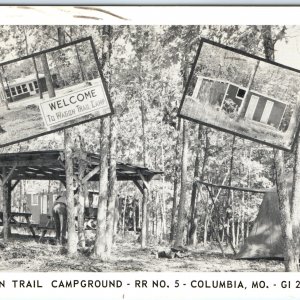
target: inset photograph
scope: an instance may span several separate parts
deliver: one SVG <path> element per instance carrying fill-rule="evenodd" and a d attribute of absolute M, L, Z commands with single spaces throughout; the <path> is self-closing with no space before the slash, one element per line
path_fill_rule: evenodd
<path fill-rule="evenodd" d="M 229 132 L 269 145 L 287 150 L 291 150 L 298 126 L 300 81 L 300 71 L 276 64 L 234 49 L 207 40 L 202 38 L 200 52 L 196 58 L 191 76 L 179 114 L 182 118 L 187 118 Z"/>
<path fill-rule="evenodd" d="M 0 146 L 11 144 L 23 140 L 77 124 L 113 113 L 101 77 L 96 55 L 93 50 L 91 38 L 84 38 L 59 47 L 52 48 L 45 51 L 0 64 Z"/>

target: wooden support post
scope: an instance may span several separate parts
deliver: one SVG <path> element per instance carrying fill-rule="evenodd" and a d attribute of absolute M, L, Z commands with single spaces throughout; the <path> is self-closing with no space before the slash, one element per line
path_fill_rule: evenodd
<path fill-rule="evenodd" d="M 147 227 L 148 208 L 148 204 L 149 192 L 150 188 L 148 180 L 144 177 L 140 170 L 138 170 L 138 173 L 143 183 L 143 193 L 142 212 L 142 221 L 141 240 L 141 247 L 144 248 L 147 246 L 147 240 L 148 232 Z"/>
<path fill-rule="evenodd" d="M 16 180 L 12 186 L 11 187 L 11 191 L 13 191 L 20 181 L 21 180 Z"/>
<path fill-rule="evenodd" d="M 0 195 L 1 201 L 3 205 L 3 238 L 4 242 L 6 242 L 8 238 L 8 224 L 7 205 L 7 199 L 6 195 L 5 188 L 4 180 L 6 172 L 6 168 L 4 167 L 3 166 L 1 170 L 0 187 Z"/>
<path fill-rule="evenodd" d="M 82 181 L 85 183 L 90 179 L 96 174 L 100 171 L 100 166 L 97 166 L 92 170 L 84 177 Z"/>
<path fill-rule="evenodd" d="M 142 212 L 142 221 L 141 240 L 141 247 L 144 248 L 147 246 L 147 239 L 148 235 L 147 224 L 148 206 L 148 200 L 149 192 L 145 184 L 143 186 L 143 193 Z"/>
<path fill-rule="evenodd" d="M 143 189 L 139 182 L 136 180 L 133 181 L 133 182 L 142 194 L 143 194 Z"/>
<path fill-rule="evenodd" d="M 5 174 L 3 178 L 4 184 L 5 184 L 9 181 L 10 181 L 11 178 L 16 168 L 16 164 L 14 164 L 14 165 L 8 173 L 9 174 Z"/>
<path fill-rule="evenodd" d="M 11 208 L 12 202 L 11 204 L 12 196 L 11 198 L 12 194 L 12 187 L 11 180 L 9 180 L 8 182 L 7 180 L 6 187 L 5 191 L 6 189 L 7 203 L 7 213 L 9 219 L 11 215 Z M 12 235 L 11 234 L 11 229 L 10 222 L 8 222 L 8 236 Z"/>

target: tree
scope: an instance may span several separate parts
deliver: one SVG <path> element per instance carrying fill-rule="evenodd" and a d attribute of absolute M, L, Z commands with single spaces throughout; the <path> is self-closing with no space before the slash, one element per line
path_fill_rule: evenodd
<path fill-rule="evenodd" d="M 108 200 L 107 216 L 106 237 L 107 257 L 110 257 L 112 249 L 114 233 L 114 227 L 115 223 L 114 221 L 115 217 L 116 201 L 117 196 L 116 187 L 116 183 L 117 179 L 116 175 L 117 153 L 117 131 L 116 124 L 117 120 L 115 116 L 110 116 L 109 123 L 109 171 Z M 107 25 L 104 29 L 103 35 L 106 41 L 106 47 L 105 51 L 106 57 L 106 68 L 108 89 L 110 89 L 111 71 L 112 40 L 112 27 Z"/>
<path fill-rule="evenodd" d="M 300 209 L 300 202 L 299 198 L 300 194 L 300 179 L 299 174 L 300 154 L 297 146 L 295 156 L 295 160 L 293 190 L 291 205 L 290 202 L 286 179 L 285 163 L 284 158 L 284 152 L 281 150 L 274 150 L 274 156 L 276 171 L 277 191 L 278 191 L 282 233 L 284 244 L 284 254 L 285 270 L 288 272 L 299 271 L 299 245 L 300 219 L 299 215 Z M 264 25 L 262 28 L 262 35 L 265 55 L 268 60 L 274 60 L 274 47 L 276 40 L 274 42 L 272 35 L 272 30 L 270 25 Z"/>
<path fill-rule="evenodd" d="M 107 259 L 107 254 L 106 249 L 108 235 L 107 232 L 107 218 L 108 210 L 107 206 L 108 202 L 108 168 L 109 146 L 109 141 L 108 137 L 109 133 L 109 118 L 101 119 L 100 121 L 100 158 L 99 165 L 100 169 L 99 184 L 99 192 L 98 209 L 97 218 L 96 237 L 95 244 L 94 255 L 102 260 Z M 110 30 L 109 26 L 103 26 L 101 29 L 101 37 L 103 38 L 102 45 L 102 54 L 101 67 L 106 73 L 109 68 L 109 62 L 108 58 L 109 46 L 110 40 L 108 35 Z M 109 226 L 113 226 L 111 222 Z"/>
<path fill-rule="evenodd" d="M 47 58 L 47 54 L 45 53 L 41 54 L 40 56 L 42 64 L 47 87 L 49 98 L 51 98 L 55 97 L 55 92 L 52 80 L 51 73 L 49 67 Z"/>
<path fill-rule="evenodd" d="M 67 209 L 67 221 L 68 235 L 67 248 L 69 256 L 74 256 L 77 252 L 77 238 L 75 228 L 75 215 L 74 192 L 74 166 L 73 166 L 72 131 L 71 129 L 64 129 L 64 146 L 66 181 L 66 187 Z M 43 59 L 43 53 L 41 57 L 44 69 L 45 75 L 49 96 L 54 98 L 55 94 L 52 81 L 51 76 L 48 65 L 46 55 Z M 57 31 L 59 43 L 65 41 L 63 28 L 59 27 L 58 31 Z"/>

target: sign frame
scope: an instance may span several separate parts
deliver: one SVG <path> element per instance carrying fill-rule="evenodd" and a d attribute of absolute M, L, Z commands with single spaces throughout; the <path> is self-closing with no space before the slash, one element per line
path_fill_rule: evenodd
<path fill-rule="evenodd" d="M 298 136 L 300 132 L 300 118 L 293 131 L 294 136 L 290 147 L 286 147 L 274 144 L 260 140 L 245 134 L 240 133 L 208 123 L 203 121 L 197 120 L 188 116 L 182 114 L 182 108 L 190 86 L 198 60 L 200 56 L 201 50 L 205 43 L 214 46 L 237 53 L 250 58 L 273 65 L 277 67 L 281 68 L 298 73 L 300 78 L 300 70 L 288 66 L 283 64 L 268 60 L 268 59 L 254 55 L 242 50 L 238 49 L 204 38 L 201 37 L 199 45 L 190 71 L 186 85 L 185 84 L 183 95 L 181 99 L 177 115 L 180 118 L 213 128 L 221 131 L 235 135 L 239 137 L 243 138 L 269 146 L 277 149 L 286 151 L 293 152 Z"/>
<path fill-rule="evenodd" d="M 80 121 L 70 125 L 62 126 L 61 127 L 48 130 L 46 126 L 44 132 L 20 139 L 11 142 L 5 143 L 1 143 L 1 135 L 0 138 L 0 148 L 27 141 L 36 138 L 56 132 L 92 121 L 106 117 L 114 114 L 114 110 L 109 92 L 108 91 L 107 84 L 102 71 L 100 63 L 98 58 L 96 49 L 95 45 L 91 36 L 82 38 L 54 47 L 43 50 L 24 56 L 13 59 L 8 61 L 0 62 L 0 68 L 8 65 L 14 63 L 28 59 L 37 57 L 42 54 L 46 54 L 50 52 L 59 50 L 67 47 L 72 46 L 79 44 L 83 42 L 90 42 L 92 53 L 96 63 L 99 74 L 99 79 L 101 81 L 103 88 L 110 110 L 111 111 L 100 116 L 89 118 L 90 119 Z M 43 120 L 42 111 L 41 113 L 41 117 Z"/>

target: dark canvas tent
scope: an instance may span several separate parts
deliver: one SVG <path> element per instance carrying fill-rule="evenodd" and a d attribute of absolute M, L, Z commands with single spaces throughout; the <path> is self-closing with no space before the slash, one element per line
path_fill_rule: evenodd
<path fill-rule="evenodd" d="M 279 204 L 277 190 L 276 188 L 272 188 L 267 192 L 265 194 L 257 216 L 252 229 L 247 239 L 241 249 L 237 255 L 237 259 L 271 258 L 283 258 L 283 244 L 280 220 L 279 209 Z M 291 192 L 292 180 L 288 180 L 288 184 L 290 197 L 291 200 Z"/>

